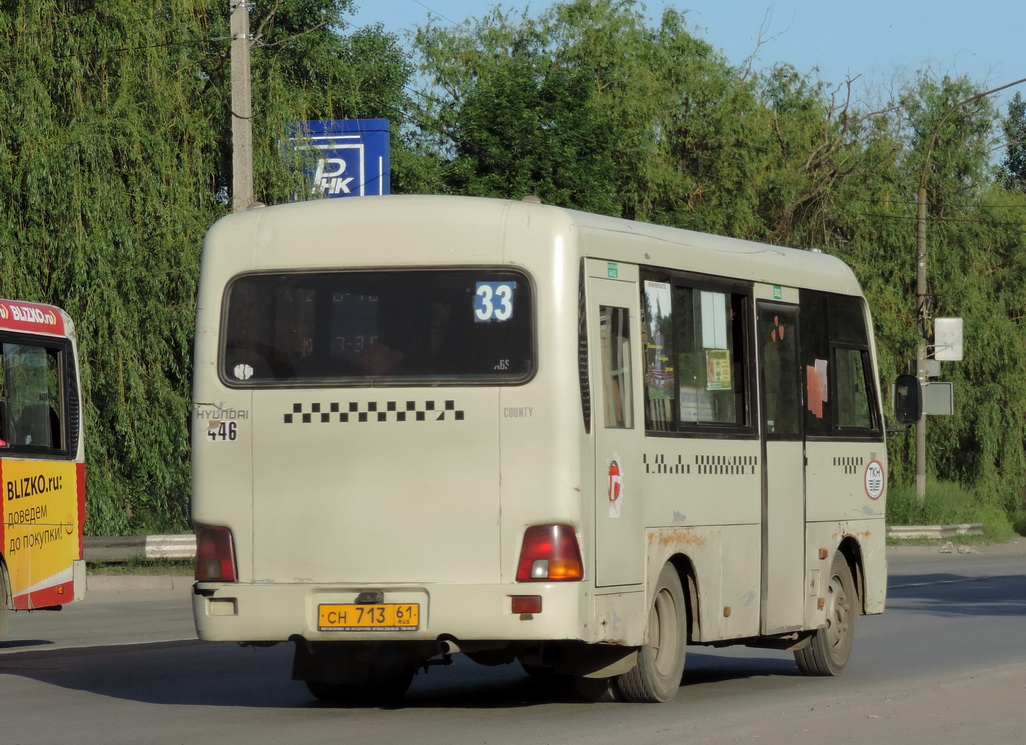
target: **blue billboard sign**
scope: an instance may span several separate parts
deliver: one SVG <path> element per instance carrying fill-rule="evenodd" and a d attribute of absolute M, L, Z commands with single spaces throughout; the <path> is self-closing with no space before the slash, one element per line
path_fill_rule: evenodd
<path fill-rule="evenodd" d="M 301 122 L 297 127 L 298 136 L 293 139 L 293 145 L 299 151 L 310 151 L 312 167 L 307 172 L 311 179 L 312 191 L 320 191 L 327 198 L 389 194 L 390 146 L 389 119 L 361 119 L 357 120 L 322 120 Z"/>

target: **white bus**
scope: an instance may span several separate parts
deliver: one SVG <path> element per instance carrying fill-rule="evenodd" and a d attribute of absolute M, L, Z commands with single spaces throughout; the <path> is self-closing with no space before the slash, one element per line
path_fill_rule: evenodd
<path fill-rule="evenodd" d="M 536 203 L 454 197 L 386 196 L 262 207 L 220 219 L 205 239 L 198 304 L 193 423 L 193 516 L 199 538 L 193 611 L 201 640 L 296 644 L 293 674 L 321 699 L 342 699 L 368 690 L 392 697 L 403 694 L 416 670 L 460 652 L 485 665 L 519 661 L 527 671 L 599 679 L 622 701 L 667 701 L 681 685 L 686 645 L 744 644 L 793 651 L 803 673 L 836 675 L 849 659 L 856 615 L 882 613 L 885 601 L 885 430 L 869 312 L 850 268 L 831 256 L 586 214 Z"/>

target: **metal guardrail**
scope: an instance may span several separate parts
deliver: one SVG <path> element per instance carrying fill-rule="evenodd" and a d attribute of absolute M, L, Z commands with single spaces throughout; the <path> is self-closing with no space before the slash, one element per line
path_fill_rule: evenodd
<path fill-rule="evenodd" d="M 124 536 L 118 537 L 84 537 L 84 557 L 87 562 L 122 562 L 156 560 L 175 560 L 192 561 L 196 556 L 196 539 L 194 534 L 179 535 Z"/>
<path fill-rule="evenodd" d="M 189 561 L 194 560 L 196 551 L 196 537 L 192 534 L 112 537 L 85 537 L 84 542 L 85 561 L 94 562 L 120 562 L 158 560 L 170 560 Z M 969 524 L 914 526 L 887 526 L 887 537 L 896 539 L 925 538 L 941 539 L 961 535 L 983 535 L 982 522 Z"/>
<path fill-rule="evenodd" d="M 964 535 L 983 535 L 983 523 L 973 523 L 969 524 L 912 526 L 887 526 L 887 537 L 896 539 L 927 538 L 938 539 Z"/>

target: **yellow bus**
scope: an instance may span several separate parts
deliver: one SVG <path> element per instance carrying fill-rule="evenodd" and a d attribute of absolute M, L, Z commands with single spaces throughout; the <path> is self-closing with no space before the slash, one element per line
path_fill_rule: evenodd
<path fill-rule="evenodd" d="M 222 218 L 205 238 L 198 303 L 193 420 L 193 514 L 198 540 L 194 609 L 199 636 L 204 640 L 295 644 L 293 674 L 321 699 L 341 699 L 365 692 L 401 696 L 416 670 L 460 653 L 486 665 L 519 661 L 527 671 L 603 681 L 589 686 L 628 701 L 667 701 L 680 686 L 687 645 L 741 644 L 793 651 L 802 672 L 835 675 L 849 660 L 856 616 L 883 612 L 887 585 L 884 547 L 887 462 L 884 420 L 869 311 L 850 268 L 828 255 L 625 221 L 535 203 L 455 197 L 387 196 L 263 207 Z"/>
<path fill-rule="evenodd" d="M 71 318 L 58 307 L 20 301 L 0 300 L 0 487 L 2 491 L 3 519 L 0 523 L 0 617 L 7 611 L 57 609 L 84 596 L 83 528 L 85 520 L 85 476 L 81 394 L 79 383 L 75 329 Z"/>

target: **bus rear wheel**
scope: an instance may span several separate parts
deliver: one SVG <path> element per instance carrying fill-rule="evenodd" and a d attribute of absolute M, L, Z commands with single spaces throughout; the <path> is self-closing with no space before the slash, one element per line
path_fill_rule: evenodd
<path fill-rule="evenodd" d="M 622 699 L 629 702 L 656 703 L 669 701 L 676 695 L 684 671 L 687 637 L 687 615 L 682 586 L 676 569 L 670 564 L 666 564 L 660 573 L 654 593 L 653 603 L 649 612 L 646 642 L 639 651 L 637 664 L 633 669 L 617 678 L 616 686 Z"/>
<path fill-rule="evenodd" d="M 825 594 L 826 625 L 816 630 L 806 646 L 794 652 L 796 661 L 802 673 L 812 676 L 835 676 L 843 670 L 849 659 L 853 644 L 855 619 L 858 614 L 858 599 L 850 567 L 842 554 L 838 552 L 834 555 Z"/>

